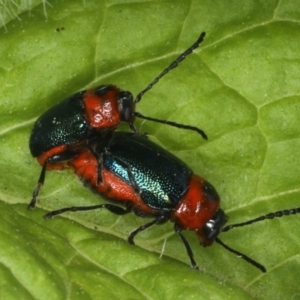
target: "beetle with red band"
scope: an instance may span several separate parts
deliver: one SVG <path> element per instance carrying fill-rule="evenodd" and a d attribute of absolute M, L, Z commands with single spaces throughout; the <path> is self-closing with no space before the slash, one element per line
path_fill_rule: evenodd
<path fill-rule="evenodd" d="M 93 154 L 87 150 L 82 151 L 77 157 L 68 162 L 82 182 L 94 192 L 104 197 L 114 204 L 108 203 L 90 206 L 70 207 L 60 209 L 46 214 L 44 218 L 50 218 L 65 212 L 85 211 L 104 208 L 117 215 L 122 215 L 132 212 L 141 217 L 151 217 L 153 220 L 139 227 L 129 235 L 128 240 L 130 244 L 134 244 L 134 238 L 137 234 L 154 225 L 170 221 L 174 223 L 174 229 L 184 244 L 193 268 L 198 269 L 191 247 L 182 232 L 184 230 L 190 230 L 195 232 L 202 246 L 209 246 L 216 242 L 262 271 L 266 272 L 265 267 L 247 256 L 231 248 L 222 242 L 218 236 L 221 232 L 225 232 L 235 227 L 243 226 L 266 219 L 272 219 L 278 217 L 300 213 L 300 208 L 273 213 L 246 222 L 225 226 L 228 218 L 220 207 L 220 199 L 216 190 L 208 181 L 197 175 L 183 162 L 164 149 L 152 142 L 144 136 L 121 132 L 116 132 L 110 146 L 109 152 L 101 152 L 103 167 L 101 171 L 103 182 L 97 185 L 98 162 Z"/>
<path fill-rule="evenodd" d="M 103 149 L 108 145 L 113 133 L 121 122 L 128 123 L 132 131 L 137 131 L 134 126 L 134 122 L 136 117 L 161 123 L 176 127 L 194 131 L 201 135 L 205 139 L 207 139 L 205 132 L 199 128 L 170 121 L 147 117 L 135 111 L 135 105 L 140 101 L 144 94 L 148 91 L 165 75 L 174 68 L 198 47 L 205 37 L 204 31 L 194 44 L 185 51 L 174 61 L 142 91 L 140 92 L 134 100 L 132 93 L 124 91 L 113 85 L 101 85 L 95 88 L 78 92 L 55 105 L 40 116 L 35 123 L 30 138 L 29 145 L 31 153 L 43 167 L 35 190 L 29 208 L 34 208 L 41 185 L 44 183 L 46 170 L 57 169 L 62 169 L 66 167 L 66 162 L 74 158 L 81 152 L 83 148 L 89 149 L 95 155 L 98 160 L 97 153 L 93 151 L 95 143 L 99 149 L 99 144 L 103 144 Z M 99 183 L 102 178 L 98 178 Z"/>

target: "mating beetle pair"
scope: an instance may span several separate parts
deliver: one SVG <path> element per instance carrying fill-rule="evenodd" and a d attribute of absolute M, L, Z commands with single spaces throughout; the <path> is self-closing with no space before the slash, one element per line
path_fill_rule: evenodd
<path fill-rule="evenodd" d="M 201 43 L 204 37 L 203 32 L 194 45 L 185 51 L 144 90 L 140 93 L 134 102 L 131 93 L 123 91 L 112 85 L 103 86 L 87 91 L 80 92 L 61 102 L 48 111 L 38 119 L 34 126 L 30 140 L 30 148 L 33 156 L 38 157 L 38 161 L 43 166 L 38 186 L 34 192 L 29 208 L 34 207 L 39 190 L 44 181 L 46 169 L 61 169 L 67 166 L 74 168 L 76 174 L 82 181 L 96 193 L 104 196 L 116 204 L 103 204 L 92 206 L 65 208 L 48 213 L 45 217 L 49 218 L 67 211 L 74 211 L 104 208 L 118 215 L 123 215 L 132 211 L 142 217 L 153 217 L 154 219 L 133 231 L 127 240 L 133 245 L 135 235 L 144 230 L 156 224 L 162 224 L 169 220 L 173 222 L 175 231 L 180 237 L 185 246 L 193 268 L 197 268 L 190 245 L 181 232 L 186 229 L 195 231 L 202 246 L 209 246 L 215 241 L 260 269 L 264 273 L 266 268 L 245 255 L 228 247 L 218 237 L 219 233 L 238 226 L 242 226 L 268 218 L 272 218 L 299 213 L 300 208 L 274 213 L 249 221 L 224 227 L 227 218 L 220 206 L 220 199 L 214 187 L 204 179 L 194 174 L 187 165 L 145 137 L 135 133 L 114 132 L 120 121 L 126 121 L 134 132 L 134 116 L 147 118 L 135 112 L 135 103 L 163 76 L 176 66 Z M 148 119 L 196 131 L 206 138 L 205 133 L 197 128 L 166 121 L 149 118 Z"/>
<path fill-rule="evenodd" d="M 65 167 L 65 162 L 77 156 L 82 150 L 88 148 L 92 153 L 95 145 L 99 148 L 100 143 L 104 148 L 108 145 L 113 133 L 118 126 L 120 122 L 127 122 L 132 130 L 136 131 L 133 123 L 136 117 L 142 118 L 197 132 L 205 139 L 208 139 L 203 130 L 193 126 L 179 124 L 171 121 L 161 120 L 155 118 L 147 117 L 135 111 L 135 104 L 140 101 L 143 95 L 149 90 L 165 75 L 174 68 L 198 47 L 205 37 L 204 31 L 194 44 L 185 51 L 174 61 L 142 91 L 138 95 L 134 101 L 131 92 L 124 91 L 113 85 L 103 85 L 87 90 L 81 91 L 65 99 L 42 114 L 35 123 L 30 138 L 29 145 L 32 156 L 37 158 L 40 164 L 43 166 L 37 187 L 35 190 L 29 207 L 34 209 L 39 191 L 41 186 L 44 182 L 46 170 L 56 169 L 60 170 Z M 101 173 L 99 170 L 98 175 L 98 184 L 101 180 Z M 94 152 L 95 157 L 99 159 L 98 154 Z"/>

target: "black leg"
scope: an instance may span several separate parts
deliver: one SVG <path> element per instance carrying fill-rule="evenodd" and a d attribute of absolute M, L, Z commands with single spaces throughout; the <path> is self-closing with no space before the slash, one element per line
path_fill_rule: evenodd
<path fill-rule="evenodd" d="M 31 201 L 27 207 L 27 209 L 34 209 L 36 205 L 37 199 L 37 197 L 39 193 L 41 187 L 44 183 L 45 179 L 45 175 L 46 171 L 47 161 L 43 164 L 42 170 L 40 174 L 40 177 L 39 177 L 37 186 L 34 191 L 32 197 Z"/>
<path fill-rule="evenodd" d="M 66 212 L 70 212 L 85 211 L 99 209 L 105 208 L 111 212 L 117 215 L 124 215 L 132 211 L 129 209 L 124 209 L 118 206 L 109 204 L 99 204 L 101 205 L 85 206 L 78 206 L 68 207 L 53 211 L 50 212 L 45 215 L 44 214 L 44 219 L 49 219 Z"/>
<path fill-rule="evenodd" d="M 134 241 L 135 236 L 140 232 L 141 232 L 152 226 L 157 224 L 161 224 L 169 220 L 169 216 L 163 215 L 158 217 L 157 217 L 153 220 L 152 221 L 141 226 L 137 228 L 137 229 L 130 233 L 128 240 L 129 244 L 133 245 L 135 244 Z"/>
<path fill-rule="evenodd" d="M 136 182 L 133 174 L 130 165 L 127 165 L 126 163 L 126 168 L 124 168 L 128 171 L 127 172 L 130 182 L 130 184 L 133 188 L 136 194 L 138 195 L 140 194 L 140 190 L 139 187 Z"/>
<path fill-rule="evenodd" d="M 133 123 L 128 123 L 129 126 L 132 132 L 136 133 L 140 133 L 139 132 L 136 128 Z"/>
<path fill-rule="evenodd" d="M 105 136 L 100 135 L 95 137 L 88 140 L 87 141 L 86 146 L 89 151 L 90 151 L 97 161 L 98 164 L 97 169 L 97 186 L 101 184 L 102 182 L 102 178 L 103 160 L 102 155 L 103 157 L 103 153 L 108 153 L 108 150 L 111 143 L 113 139 L 113 132 L 108 131 Z"/>
<path fill-rule="evenodd" d="M 38 184 L 33 193 L 31 201 L 28 206 L 27 209 L 31 209 L 35 208 L 37 201 L 37 197 L 39 193 L 41 187 L 44 183 L 45 182 L 45 178 L 46 168 L 48 164 L 57 163 L 70 160 L 76 157 L 77 153 L 75 152 L 71 152 L 65 151 L 67 152 L 60 154 L 52 156 L 54 157 L 49 157 L 45 162 L 42 168 L 38 182 Z"/>
<path fill-rule="evenodd" d="M 181 239 L 184 244 L 188 254 L 191 264 L 192 268 L 195 269 L 199 269 L 199 268 L 195 260 L 194 261 L 194 257 L 192 249 L 186 238 L 183 236 L 181 228 L 176 224 L 175 223 L 174 228 L 175 232 L 179 235 Z"/>
<path fill-rule="evenodd" d="M 97 180 L 96 182 L 97 186 L 102 183 L 102 176 L 103 162 L 102 155 L 105 150 L 105 148 L 104 148 L 100 150 L 100 147 L 98 147 L 96 151 L 88 144 L 87 143 L 87 147 L 88 149 L 95 158 L 97 161 Z M 99 153 L 101 154 L 98 154 Z"/>

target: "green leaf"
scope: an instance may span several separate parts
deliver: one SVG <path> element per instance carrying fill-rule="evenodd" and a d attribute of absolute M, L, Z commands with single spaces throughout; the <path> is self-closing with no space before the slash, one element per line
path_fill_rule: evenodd
<path fill-rule="evenodd" d="M 74 205 L 90 205 L 103 202 L 102 198 L 85 189 L 71 171 L 47 172 L 46 181 L 40 193 L 38 207 L 34 212 L 26 210 L 41 169 L 36 160 L 31 157 L 28 147 L 28 140 L 33 123 L 40 114 L 59 101 L 79 90 L 100 84 L 111 83 L 131 92 L 135 95 L 149 84 L 167 65 L 196 40 L 202 30 L 208 34 L 199 48 L 143 97 L 137 108 L 142 114 L 201 127 L 210 139 L 204 142 L 197 134 L 150 122 L 137 121 L 137 127 L 191 166 L 195 172 L 208 179 L 217 188 L 222 200 L 222 207 L 228 215 L 231 223 L 241 222 L 270 212 L 300 206 L 299 157 L 300 137 L 298 124 L 300 117 L 300 56 L 299 5 L 294 1 L 206 1 L 127 1 L 65 0 L 61 1 L 47 1 L 52 5 L 34 4 L 13 20 L 5 19 L 5 25 L 0 30 L 1 91 L 0 112 L 1 117 L 0 132 L 1 139 L 0 186 L 1 225 L 0 236 L 0 295 L 4 299 L 136 299 L 298 299 L 300 294 L 298 275 L 300 266 L 299 235 L 300 216 L 296 215 L 263 222 L 221 234 L 222 241 L 263 264 L 269 271 L 265 274 L 217 245 L 205 249 L 200 247 L 193 232 L 184 232 L 191 245 L 200 268 L 199 272 L 192 270 L 184 247 L 170 223 L 150 229 L 140 234 L 134 247 L 126 242 L 129 232 L 148 221 L 133 215 L 117 217 L 106 210 L 66 214 L 46 222 L 42 217 L 48 211 Z"/>

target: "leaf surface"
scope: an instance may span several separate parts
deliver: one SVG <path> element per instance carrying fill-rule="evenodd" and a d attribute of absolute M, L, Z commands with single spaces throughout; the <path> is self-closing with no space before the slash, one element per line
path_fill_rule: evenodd
<path fill-rule="evenodd" d="M 137 111 L 149 116 L 197 126 L 203 129 L 209 137 L 207 143 L 194 133 L 150 122 L 137 121 L 136 126 L 143 132 L 149 133 L 152 139 L 179 157 L 215 186 L 221 196 L 223 208 L 233 224 L 271 212 L 299 206 L 300 186 L 299 177 L 300 61 L 299 5 L 294 1 L 225 1 L 212 5 L 211 1 L 126 1 L 66 0 L 62 1 L 48 1 L 49 6 L 35 1 L 31 7 L 17 12 L 19 19 L 3 18 L 5 25 L 0 30 L 1 91 L 0 112 L 1 117 L 0 130 L 2 158 L 0 162 L 0 203 L 2 215 L 0 222 L 0 291 L 2 299 L 147 299 L 278 299 L 300 299 L 299 276 L 300 261 L 298 228 L 300 219 L 297 215 L 260 223 L 221 234 L 220 238 L 227 244 L 265 265 L 268 271 L 265 275 L 217 245 L 206 249 L 200 248 L 194 232 L 185 232 L 200 267 L 199 272 L 190 269 L 185 249 L 170 223 L 144 232 L 137 237 L 135 247 L 127 244 L 126 239 L 131 231 L 148 221 L 133 215 L 117 217 L 104 210 L 69 214 L 45 222 L 42 217 L 48 211 L 74 205 L 91 205 L 103 202 L 102 198 L 85 189 L 72 172 L 47 172 L 45 185 L 41 190 L 38 207 L 34 212 L 26 210 L 41 169 L 35 159 L 31 157 L 28 144 L 31 129 L 36 118 L 57 102 L 79 90 L 106 83 L 112 83 L 136 95 L 182 52 L 196 40 L 202 30 L 208 33 L 202 45 L 197 50 L 146 94 L 137 106 Z"/>

